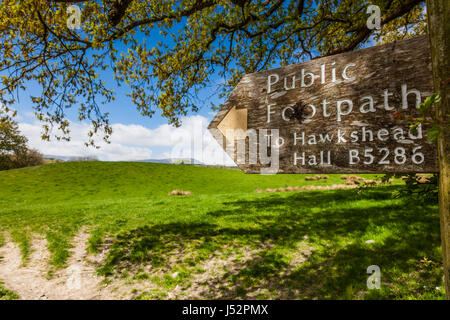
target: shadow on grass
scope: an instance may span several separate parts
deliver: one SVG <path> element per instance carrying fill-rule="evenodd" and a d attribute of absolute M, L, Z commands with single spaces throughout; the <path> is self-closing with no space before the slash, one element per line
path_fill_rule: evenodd
<path fill-rule="evenodd" d="M 223 208 L 205 213 L 216 223 L 171 223 L 143 227 L 119 235 L 110 252 L 107 262 L 99 271 L 104 274 L 112 274 L 121 264 L 150 264 L 155 267 L 167 265 L 172 251 L 178 247 L 190 248 L 197 263 L 210 258 L 224 246 L 260 246 L 261 250 L 249 259 L 237 270 L 225 273 L 205 284 L 205 297 L 227 299 L 248 297 L 253 292 L 261 292 L 256 298 L 292 299 L 297 298 L 324 299 L 384 298 L 388 299 L 441 298 L 442 292 L 434 289 L 441 285 L 439 217 L 435 206 L 409 200 L 392 200 L 391 194 L 395 187 L 381 187 L 364 191 L 361 195 L 354 190 L 343 190 L 262 195 L 251 199 L 223 202 Z M 367 290 L 366 282 L 368 275 L 366 271 L 369 265 L 378 265 L 381 269 L 382 290 Z M 304 262 L 292 265 L 285 253 L 298 251 L 298 244 L 306 242 L 313 250 Z M 213 292 L 206 287 L 213 285 L 221 288 Z M 370 239 L 376 243 L 365 243 Z"/>

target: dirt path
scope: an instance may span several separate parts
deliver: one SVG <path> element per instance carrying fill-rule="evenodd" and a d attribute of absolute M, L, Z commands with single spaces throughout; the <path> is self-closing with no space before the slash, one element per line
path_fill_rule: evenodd
<path fill-rule="evenodd" d="M 241 285 L 240 280 L 235 283 L 232 278 L 237 275 L 244 269 L 253 267 L 261 261 L 260 253 L 271 248 L 271 243 L 262 244 L 260 248 L 240 247 L 221 248 L 232 250 L 233 254 L 223 254 L 225 251 L 219 251 L 211 258 L 199 264 L 199 268 L 202 272 L 192 274 L 189 283 L 177 285 L 171 288 L 156 283 L 151 279 L 164 279 L 169 275 L 175 279 L 179 273 L 172 271 L 176 265 L 181 263 L 186 253 L 182 248 L 170 254 L 171 266 L 166 269 L 154 269 L 151 264 L 139 266 L 146 278 L 136 279 L 131 276 L 125 279 L 115 277 L 109 278 L 107 284 L 101 280 L 105 278 L 96 275 L 96 268 L 103 263 L 109 248 L 107 243 L 98 255 L 89 255 L 87 251 L 87 241 L 90 234 L 82 231 L 77 234 L 72 241 L 73 245 L 70 256 L 67 261 L 67 268 L 53 272 L 52 278 L 48 277 L 50 255 L 47 242 L 42 236 L 35 236 L 32 241 L 32 249 L 29 260 L 24 267 L 19 246 L 6 236 L 6 244 L 0 248 L 0 280 L 4 283 L 4 287 L 18 294 L 21 299 L 30 300 L 85 300 L 96 299 L 101 300 L 142 298 L 147 299 L 160 298 L 175 299 L 236 298 L 236 289 Z M 260 294 L 269 295 L 271 291 L 276 292 L 276 296 L 290 299 L 295 292 L 285 289 L 276 282 L 270 283 L 266 281 L 256 284 L 248 289 L 247 298 L 256 299 Z M 299 242 L 298 247 L 292 255 L 290 265 L 280 272 L 280 276 L 290 273 L 299 265 L 309 258 L 313 249 L 306 243 L 307 237 L 303 241 Z M 220 291 L 221 286 L 225 286 L 229 289 L 225 292 Z"/>
<path fill-rule="evenodd" d="M 18 245 L 7 238 L 6 244 L 0 248 L 0 256 L 3 258 L 0 261 L 0 279 L 4 282 L 4 286 L 18 294 L 21 299 L 30 300 L 40 300 L 47 299 L 51 300 L 82 299 L 114 299 L 115 295 L 111 292 L 112 290 L 102 283 L 103 278 L 95 275 L 95 264 L 91 261 L 87 259 L 88 254 L 86 245 L 89 234 L 81 231 L 73 240 L 74 247 L 71 250 L 71 254 L 67 262 L 68 267 L 62 270 L 56 271 L 49 280 L 48 273 L 49 268 L 48 263 L 50 254 L 47 248 L 47 241 L 41 236 L 34 238 L 32 242 L 32 252 L 28 263 L 23 267 L 22 257 Z M 94 257 L 93 261 L 99 258 Z"/>

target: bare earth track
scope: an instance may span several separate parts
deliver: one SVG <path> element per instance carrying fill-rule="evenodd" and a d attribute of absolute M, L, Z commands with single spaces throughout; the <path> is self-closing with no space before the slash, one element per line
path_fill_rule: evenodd
<path fill-rule="evenodd" d="M 48 273 L 52 268 L 49 264 L 50 255 L 45 238 L 35 235 L 32 241 L 32 249 L 29 259 L 24 263 L 19 246 L 6 236 L 6 244 L 0 248 L 0 279 L 4 284 L 5 288 L 14 292 L 19 295 L 20 299 L 31 300 L 96 300 L 125 299 L 154 299 L 153 292 L 160 292 L 162 288 L 150 280 L 121 279 L 117 277 L 108 278 L 105 282 L 105 278 L 96 274 L 97 267 L 102 266 L 110 246 L 106 246 L 96 255 L 88 254 L 87 247 L 88 233 L 82 230 L 72 239 L 73 246 L 65 268 Z M 224 273 L 237 275 L 241 270 L 249 267 L 248 262 L 256 258 L 251 264 L 258 263 L 258 254 L 272 246 L 264 243 L 259 249 L 241 248 L 235 252 L 229 256 L 224 256 L 217 252 L 217 257 L 201 262 L 201 267 L 206 272 L 194 275 L 191 280 L 166 290 L 165 299 L 215 299 L 220 286 L 224 284 Z M 293 268 L 307 259 L 311 253 L 312 248 L 304 242 L 300 242 L 297 252 L 292 258 L 291 265 L 285 272 L 289 272 Z M 186 254 L 185 248 L 180 247 L 177 251 L 168 254 L 174 265 L 180 262 Z M 159 277 L 165 274 L 169 270 L 160 270 L 149 265 L 141 266 L 147 272 L 150 278 L 154 276 Z M 263 293 L 268 289 L 266 284 L 261 283 L 250 291 L 247 298 L 256 298 L 258 294 Z M 232 298 L 234 285 L 230 285 L 230 292 L 223 297 Z M 244 253 L 240 260 L 236 259 L 238 252 Z M 178 273 L 170 273 L 171 277 L 176 278 Z M 284 296 L 288 293 L 279 292 L 280 296 Z"/>
<path fill-rule="evenodd" d="M 19 295 L 21 299 L 30 300 L 45 300 L 88 299 L 115 299 L 114 295 L 101 283 L 102 277 L 97 276 L 95 272 L 95 264 L 87 260 L 87 251 L 86 242 L 89 235 L 81 231 L 73 240 L 74 246 L 71 250 L 71 255 L 67 262 L 67 268 L 60 270 L 54 272 L 51 277 L 47 274 L 49 269 L 48 263 L 50 255 L 47 249 L 47 241 L 42 237 L 35 237 L 32 242 L 32 250 L 29 260 L 24 265 L 20 250 L 17 244 L 11 241 L 6 241 L 6 244 L 0 248 L 0 278 L 4 283 L 5 287 L 13 291 Z"/>

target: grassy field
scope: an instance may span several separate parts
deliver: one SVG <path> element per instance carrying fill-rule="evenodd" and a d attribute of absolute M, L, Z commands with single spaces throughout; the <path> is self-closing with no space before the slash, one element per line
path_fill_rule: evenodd
<path fill-rule="evenodd" d="M 51 255 L 49 271 L 65 267 L 74 236 L 81 230 L 89 231 L 89 249 L 94 255 L 105 243 L 109 245 L 106 259 L 97 271 L 108 279 L 126 279 L 135 284 L 135 299 L 171 299 L 170 292 L 177 292 L 176 298 L 189 298 L 195 287 L 196 295 L 205 298 L 311 299 L 443 299 L 438 203 L 424 203 L 419 200 L 391 197 L 403 182 L 396 179 L 392 185 L 362 189 L 319 191 L 255 193 L 256 189 L 276 188 L 290 186 L 343 184 L 339 175 L 329 175 L 328 181 L 305 181 L 305 175 L 246 175 L 237 170 L 232 170 L 176 165 L 141 163 L 68 162 L 0 172 L 0 246 L 5 240 L 5 234 L 19 244 L 26 265 L 34 235 L 45 235 Z M 367 290 L 367 268 L 370 264 L 381 267 L 381 290 Z M 168 196 L 173 189 L 191 190 L 193 196 Z M 14 294 L 0 285 L 0 298 L 14 298 Z M 138 283 L 151 283 L 151 289 Z M 360 175 L 372 179 L 372 175 Z"/>

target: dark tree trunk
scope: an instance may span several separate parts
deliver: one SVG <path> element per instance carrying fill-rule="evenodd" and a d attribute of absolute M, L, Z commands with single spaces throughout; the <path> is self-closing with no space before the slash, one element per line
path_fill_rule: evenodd
<path fill-rule="evenodd" d="M 450 200 L 449 194 L 450 185 L 450 124 L 448 123 L 450 111 L 450 95 L 449 91 L 450 73 L 450 65 L 448 59 L 450 56 L 450 25 L 447 20 L 450 16 L 450 1 L 446 0 L 427 0 L 428 24 L 431 48 L 433 75 L 434 90 L 441 95 L 441 101 L 438 105 L 437 112 L 437 118 L 442 121 L 441 129 L 438 145 L 440 177 L 439 182 L 439 206 L 443 256 L 443 263 L 445 279 L 445 286 L 447 299 L 450 299 Z"/>

